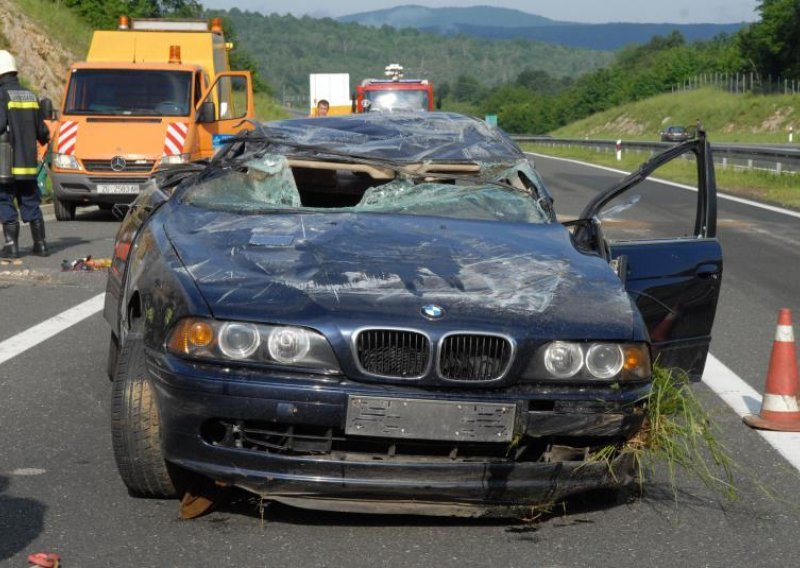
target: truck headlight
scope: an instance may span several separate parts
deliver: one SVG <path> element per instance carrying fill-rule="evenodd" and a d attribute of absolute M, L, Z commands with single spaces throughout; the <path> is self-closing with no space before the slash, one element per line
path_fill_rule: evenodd
<path fill-rule="evenodd" d="M 74 155 L 66 154 L 55 153 L 52 158 L 52 164 L 56 167 L 60 169 L 72 170 L 76 170 L 80 169 L 80 165 Z"/>
<path fill-rule="evenodd" d="M 159 167 L 171 166 L 172 165 L 186 164 L 190 162 L 190 154 L 179 154 L 167 156 L 163 156 L 159 164 Z"/>
<path fill-rule="evenodd" d="M 226 322 L 201 318 L 184 318 L 178 322 L 170 332 L 166 345 L 170 352 L 185 357 L 222 362 L 227 361 L 295 367 L 330 374 L 341 372 L 338 362 L 326 338 L 319 332 L 304 327 L 263 325 L 241 322 Z"/>

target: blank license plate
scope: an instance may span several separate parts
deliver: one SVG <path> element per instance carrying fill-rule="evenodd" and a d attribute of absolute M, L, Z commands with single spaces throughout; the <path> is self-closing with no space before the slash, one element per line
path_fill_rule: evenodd
<path fill-rule="evenodd" d="M 513 438 L 516 408 L 515 404 L 482 403 L 381 397 L 360 397 L 351 395 L 348 399 L 348 407 L 346 423 L 346 434 L 364 436 L 447 441 L 494 442 L 510 442 Z"/>
<path fill-rule="evenodd" d="M 139 184 L 97 184 L 97 192 L 107 194 L 134 194 L 139 193 L 140 189 Z"/>

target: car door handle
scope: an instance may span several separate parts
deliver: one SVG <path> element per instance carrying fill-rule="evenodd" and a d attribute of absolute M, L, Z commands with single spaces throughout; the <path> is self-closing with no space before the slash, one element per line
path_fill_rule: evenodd
<path fill-rule="evenodd" d="M 718 264 L 707 263 L 699 265 L 696 270 L 696 275 L 700 278 L 717 278 L 719 274 L 720 270 Z"/>

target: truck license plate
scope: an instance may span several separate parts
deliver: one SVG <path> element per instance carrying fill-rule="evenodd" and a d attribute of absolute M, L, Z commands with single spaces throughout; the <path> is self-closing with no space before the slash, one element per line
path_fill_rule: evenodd
<path fill-rule="evenodd" d="M 428 440 L 483 442 L 510 442 L 513 438 L 516 408 L 515 404 L 486 403 L 361 396 L 349 395 L 345 432 L 349 435 Z"/>
<path fill-rule="evenodd" d="M 105 194 L 137 194 L 140 190 L 139 184 L 97 184 L 97 192 Z"/>

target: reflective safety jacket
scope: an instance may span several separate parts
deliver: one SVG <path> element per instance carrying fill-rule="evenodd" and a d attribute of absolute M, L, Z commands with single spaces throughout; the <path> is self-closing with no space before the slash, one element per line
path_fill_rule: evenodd
<path fill-rule="evenodd" d="M 0 132 L 10 131 L 14 155 L 12 174 L 15 179 L 35 179 L 38 172 L 37 149 L 37 141 L 42 144 L 46 144 L 49 140 L 49 132 L 40 113 L 38 101 L 35 95 L 20 85 L 15 75 L 0 76 Z"/>

